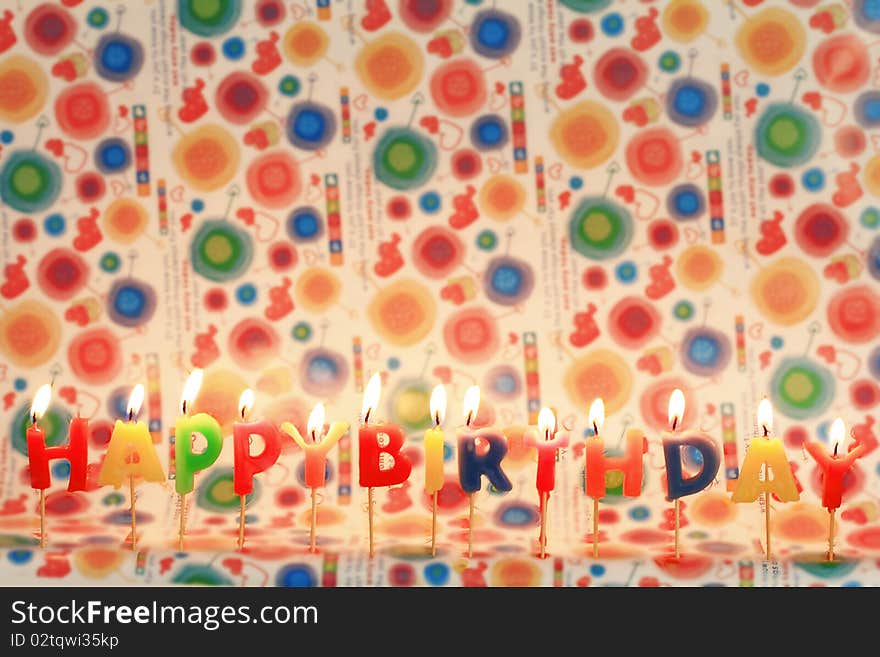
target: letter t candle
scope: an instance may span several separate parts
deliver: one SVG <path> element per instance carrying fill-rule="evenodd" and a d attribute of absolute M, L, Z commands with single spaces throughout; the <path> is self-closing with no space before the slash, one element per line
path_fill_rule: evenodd
<path fill-rule="evenodd" d="M 538 453 L 538 465 L 536 479 L 536 487 L 539 493 L 540 505 L 540 532 L 539 536 L 540 552 L 540 558 L 546 558 L 547 536 L 547 510 L 550 494 L 555 487 L 555 473 L 557 453 L 560 448 L 568 447 L 569 441 L 569 433 L 564 431 L 556 431 L 556 418 L 551 408 L 543 407 L 539 413 L 537 434 L 532 430 L 528 430 L 525 435 L 525 441 L 527 445 L 535 448 Z"/>

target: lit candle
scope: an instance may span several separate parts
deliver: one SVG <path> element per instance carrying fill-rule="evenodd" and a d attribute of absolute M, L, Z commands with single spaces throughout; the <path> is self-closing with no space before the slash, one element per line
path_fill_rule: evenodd
<path fill-rule="evenodd" d="M 49 406 L 51 395 L 51 385 L 45 384 L 38 389 L 32 403 L 31 412 L 31 425 L 26 432 L 30 479 L 32 488 L 40 490 L 40 546 L 45 547 L 46 538 L 45 525 L 45 491 L 51 484 L 49 461 L 56 459 L 65 459 L 71 464 L 67 490 L 72 492 L 85 490 L 87 482 L 88 436 L 88 421 L 78 415 L 72 419 L 69 429 L 68 445 L 48 447 L 45 441 L 45 435 L 38 422 Z"/>
<path fill-rule="evenodd" d="M 444 482 L 444 433 L 441 426 L 445 417 L 447 401 L 444 385 L 440 384 L 434 388 L 430 400 L 430 412 L 433 423 L 433 427 L 426 430 L 424 441 L 425 463 L 425 491 L 432 495 L 432 514 L 431 555 L 436 557 L 436 540 L 437 506 L 438 492 L 442 489 Z"/>
<path fill-rule="evenodd" d="M 194 490 L 194 474 L 214 464 L 221 453 L 223 442 L 222 430 L 217 420 L 205 412 L 190 416 L 189 412 L 193 401 L 197 395 L 202 383 L 203 374 L 201 369 L 194 369 L 185 384 L 181 399 L 181 415 L 177 418 L 175 426 L 175 487 L 180 499 L 179 534 L 178 549 L 183 552 L 186 514 L 186 495 Z M 193 436 L 201 436 L 205 441 L 205 449 L 198 454 L 193 451 Z"/>
<path fill-rule="evenodd" d="M 538 463 L 536 479 L 536 487 L 539 493 L 541 522 L 539 535 L 540 553 L 541 558 L 546 557 L 547 533 L 547 509 L 550 493 L 555 489 L 555 477 L 557 453 L 559 449 L 567 447 L 569 443 L 569 433 L 564 431 L 555 431 L 556 425 L 556 417 L 551 409 L 545 407 L 539 412 L 537 432 L 530 428 L 524 434 L 525 444 L 536 449 L 538 453 Z"/>
<path fill-rule="evenodd" d="M 685 399 L 682 391 L 676 388 L 670 397 L 668 411 L 669 422 L 671 431 L 662 433 L 661 439 L 666 467 L 667 489 L 667 499 L 674 502 L 674 553 L 677 560 L 680 556 L 680 498 L 704 490 L 716 477 L 720 464 L 720 459 L 716 445 L 709 435 L 704 432 L 694 430 L 686 431 L 679 431 L 685 408 Z M 685 477 L 683 473 L 682 453 L 685 448 L 692 448 L 700 453 L 702 462 L 701 469 L 695 474 Z"/>
<path fill-rule="evenodd" d="M 295 426 L 289 422 L 284 422 L 281 426 L 281 430 L 291 436 L 304 453 L 305 457 L 305 483 L 311 490 L 311 510 L 310 551 L 316 552 L 316 536 L 317 514 L 316 491 L 325 485 L 326 475 L 326 459 L 329 452 L 349 429 L 349 422 L 336 421 L 330 425 L 327 435 L 324 437 L 325 409 L 323 403 L 318 403 L 313 409 L 309 417 L 307 425 L 308 443 L 301 435 Z"/>
<path fill-rule="evenodd" d="M 117 420 L 114 426 L 98 479 L 99 485 L 110 485 L 118 489 L 126 477 L 129 479 L 130 489 L 131 525 L 131 549 L 136 550 L 137 535 L 136 516 L 135 477 L 140 477 L 149 482 L 164 482 L 166 478 L 146 423 L 136 419 L 144 398 L 144 386 L 138 383 L 131 392 L 127 409 L 127 421 Z"/>
<path fill-rule="evenodd" d="M 506 454 L 508 447 L 502 432 L 493 427 L 474 430 L 470 428 L 478 413 L 480 400 L 480 391 L 478 386 L 471 386 L 466 392 L 464 400 L 465 426 L 458 431 L 458 458 L 460 485 L 469 496 L 468 553 L 468 558 L 472 557 L 472 537 L 474 514 L 474 494 L 480 490 L 482 485 L 482 476 L 486 476 L 490 483 L 500 492 L 509 492 L 512 488 L 512 484 L 501 467 L 501 462 Z"/>
<path fill-rule="evenodd" d="M 409 459 L 401 453 L 405 438 L 404 429 L 392 423 L 370 423 L 378 405 L 381 392 L 381 376 L 376 372 L 371 378 L 364 392 L 362 411 L 362 423 L 359 429 L 359 485 L 368 489 L 369 545 L 370 559 L 374 556 L 373 506 L 373 488 L 400 484 L 407 480 L 412 470 L 412 465 Z"/>
<path fill-rule="evenodd" d="M 643 472 L 643 455 L 647 450 L 647 441 L 641 429 L 627 429 L 625 451 L 623 455 L 616 457 L 605 456 L 604 441 L 600 433 L 604 418 L 604 401 L 599 397 L 591 405 L 589 412 L 589 421 L 593 428 L 595 434 L 587 439 L 586 452 L 586 494 L 593 499 L 593 557 L 599 557 L 598 538 L 598 524 L 599 500 L 606 495 L 606 473 L 610 471 L 621 471 L 624 480 L 622 490 L 624 497 L 638 497 L 641 491 Z"/>
<path fill-rule="evenodd" d="M 240 498 L 239 533 L 238 549 L 243 550 L 245 519 L 246 497 L 253 492 L 253 478 L 257 474 L 265 471 L 276 463 L 281 453 L 280 437 L 274 425 L 267 420 L 247 422 L 247 417 L 254 403 L 253 390 L 247 389 L 241 393 L 239 404 L 241 421 L 233 424 L 234 460 L 233 483 L 234 491 Z M 254 455 L 250 453 L 251 436 L 259 436 L 263 442 L 263 450 L 258 454 Z"/>
<path fill-rule="evenodd" d="M 829 511 L 829 526 L 827 560 L 834 561 L 834 528 L 836 511 L 841 505 L 844 486 L 844 479 L 854 466 L 856 460 L 864 455 L 868 451 L 862 443 L 853 442 L 843 455 L 843 445 L 846 435 L 846 428 L 842 418 L 837 418 L 832 424 L 830 431 L 830 440 L 833 446 L 832 453 L 827 453 L 822 444 L 816 441 L 812 441 L 806 444 L 806 449 L 817 463 L 822 472 L 822 506 Z"/>
<path fill-rule="evenodd" d="M 771 557 L 770 514 L 770 494 L 775 493 L 782 502 L 798 501 L 799 497 L 796 483 L 781 440 L 771 435 L 773 419 L 772 407 L 768 399 L 764 398 L 758 406 L 757 417 L 763 436 L 750 441 L 732 498 L 735 503 L 754 502 L 763 494 L 765 507 L 765 555 L 768 562 Z M 762 468 L 764 475 L 761 480 Z"/>

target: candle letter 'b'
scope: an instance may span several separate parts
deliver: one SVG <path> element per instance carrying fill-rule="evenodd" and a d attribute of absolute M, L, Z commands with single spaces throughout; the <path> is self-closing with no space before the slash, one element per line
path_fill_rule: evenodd
<path fill-rule="evenodd" d="M 362 426 L 359 431 L 359 482 L 361 487 L 380 487 L 401 484 L 409 478 L 412 468 L 410 460 L 400 452 L 406 439 L 403 431 L 398 425 L 390 424 L 374 424 Z M 393 465 L 387 469 L 382 469 L 383 453 L 393 460 Z"/>

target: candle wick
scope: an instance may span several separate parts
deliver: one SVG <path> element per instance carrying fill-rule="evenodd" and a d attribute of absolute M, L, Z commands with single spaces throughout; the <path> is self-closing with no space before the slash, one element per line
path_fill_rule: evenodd
<path fill-rule="evenodd" d="M 367 409 L 367 410 L 364 417 L 364 424 L 368 424 L 372 409 L 371 407 Z"/>
<path fill-rule="evenodd" d="M 769 437 L 769 430 L 767 426 L 766 425 L 762 425 L 763 427 L 763 436 L 766 437 L 764 438 Z"/>
<path fill-rule="evenodd" d="M 31 416 L 32 422 L 32 427 L 36 427 L 37 423 L 37 416 L 36 412 L 32 412 Z"/>
<path fill-rule="evenodd" d="M 313 429 L 311 432 L 312 443 L 317 443 L 316 430 Z"/>
<path fill-rule="evenodd" d="M 595 421 L 593 422 L 594 436 L 598 436 L 599 434 L 597 423 Z"/>
<path fill-rule="evenodd" d="M 677 415 L 673 417 L 672 426 L 672 430 L 675 431 L 677 427 L 679 419 Z"/>
<path fill-rule="evenodd" d="M 128 412 L 128 421 L 131 422 L 133 421 L 134 414 L 133 410 L 130 409 Z"/>
<path fill-rule="evenodd" d="M 435 414 L 435 427 L 439 427 L 440 423 L 441 424 L 440 420 L 439 411 L 438 410 Z"/>
<path fill-rule="evenodd" d="M 467 427 L 470 427 L 471 421 L 472 421 L 473 411 L 470 411 L 469 410 L 467 419 L 466 424 Z"/>
<path fill-rule="evenodd" d="M 838 454 L 839 441 L 836 441 L 834 445 L 833 452 L 833 457 L 837 458 Z"/>

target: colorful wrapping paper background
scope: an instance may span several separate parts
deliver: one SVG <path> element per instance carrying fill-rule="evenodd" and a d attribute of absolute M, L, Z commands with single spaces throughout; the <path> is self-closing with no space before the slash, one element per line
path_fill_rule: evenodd
<path fill-rule="evenodd" d="M 880 171 L 876 51 L 880 22 L 872 3 L 658 1 L 468 2 L 214 2 L 159 0 L 115 5 L 98 2 L 4 3 L 0 16 L 0 181 L 4 267 L 0 290 L 0 536 L 4 582 L 448 583 L 671 583 L 743 583 L 797 583 L 876 583 L 880 539 L 876 411 L 880 395 Z M 38 385 L 54 379 L 56 398 L 43 423 L 53 441 L 63 441 L 72 412 L 90 417 L 93 473 L 133 383 L 148 387 L 144 412 L 170 477 L 174 419 L 186 372 L 197 365 L 207 372 L 195 409 L 213 413 L 229 433 L 242 387 L 256 389 L 254 416 L 303 426 L 314 402 L 325 401 L 329 419 L 357 420 L 364 381 L 375 370 L 384 374 L 381 416 L 405 426 L 415 470 L 405 486 L 377 492 L 377 562 L 366 563 L 366 494 L 355 485 L 356 440 L 344 439 L 330 457 L 319 513 L 321 556 L 306 555 L 309 510 L 300 450 L 289 440 L 278 465 L 259 478 L 248 506 L 248 556 L 234 555 L 238 502 L 232 492 L 230 440 L 216 466 L 198 476 L 190 501 L 186 555 L 176 554 L 177 500 L 172 483 L 138 487 L 141 556 L 118 553 L 128 534 L 128 495 L 106 488 L 68 495 L 61 462 L 47 499 L 51 550 L 35 553 L 36 496 L 28 485 L 24 430 L 30 400 Z M 687 393 L 686 425 L 709 431 L 725 454 L 716 485 L 683 502 L 683 543 L 692 570 L 670 567 L 671 505 L 665 501 L 659 433 L 666 428 L 666 402 L 674 386 Z M 728 501 L 762 395 L 768 394 L 803 496 L 800 503 L 773 506 L 774 551 L 785 562 L 761 573 L 762 508 Z M 475 382 L 484 390 L 479 423 L 512 427 L 506 468 L 514 491 L 478 495 L 474 562 L 461 561 L 468 501 L 457 484 L 453 445 L 464 389 Z M 588 561 L 591 505 L 582 490 L 587 407 L 595 396 L 604 397 L 609 417 L 603 433 L 612 450 L 628 427 L 642 426 L 650 442 L 642 497 L 626 500 L 611 477 L 600 514 L 603 562 Z M 800 448 L 805 440 L 823 439 L 837 414 L 872 448 L 847 482 L 837 544 L 846 560 L 831 569 L 811 565 L 823 549 L 827 525 L 815 465 Z M 521 432 L 543 405 L 553 406 L 574 440 L 558 462 L 557 489 L 550 502 L 550 561 L 534 561 L 538 518 L 534 455 L 521 446 Z M 423 557 L 431 519 L 420 456 L 431 387 L 447 385 L 447 485 L 440 494 L 440 556 Z M 248 563 L 263 574 L 244 577 Z"/>

